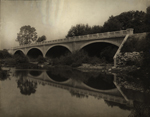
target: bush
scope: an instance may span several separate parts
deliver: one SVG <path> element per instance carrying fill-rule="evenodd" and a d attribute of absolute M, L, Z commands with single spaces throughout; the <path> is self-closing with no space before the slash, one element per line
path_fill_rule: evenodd
<path fill-rule="evenodd" d="M 103 58 L 101 59 L 97 57 L 89 57 L 87 53 L 82 50 L 83 51 L 76 51 L 72 53 L 70 53 L 64 56 L 62 56 L 59 58 L 52 59 L 53 63 L 52 61 L 53 65 L 66 65 L 74 67 L 76 67 L 80 66 L 84 63 L 94 64 L 95 66 L 95 64 L 106 63 L 105 59 Z"/>
<path fill-rule="evenodd" d="M 7 79 L 8 75 L 7 71 L 3 70 L 0 70 L 0 79 L 1 81 Z"/>
<path fill-rule="evenodd" d="M 117 57 L 118 65 L 132 65 L 141 66 L 143 62 L 143 53 L 135 52 L 128 52 L 124 53 L 121 53 L 117 55 Z"/>
<path fill-rule="evenodd" d="M 66 54 L 65 56 L 60 56 L 62 57 L 58 58 L 52 60 L 54 65 L 60 65 L 58 64 L 64 65 L 68 65 L 74 67 L 80 66 L 82 63 L 87 62 L 88 62 L 89 58 L 87 54 L 88 53 L 86 53 L 83 51 L 74 51 L 76 52 Z"/>
<path fill-rule="evenodd" d="M 47 61 L 46 60 L 44 57 L 40 56 L 37 58 L 38 63 L 42 63 L 41 64 Z"/>
<path fill-rule="evenodd" d="M 3 61 L 3 62 L 5 66 L 9 66 L 12 67 L 16 65 L 17 63 L 16 59 L 12 58 L 8 58 Z"/>
<path fill-rule="evenodd" d="M 2 59 L 11 58 L 12 56 L 5 48 L 4 50 L 0 50 L 0 59 Z"/>
<path fill-rule="evenodd" d="M 100 64 L 102 62 L 99 58 L 95 57 L 91 57 L 89 63 L 93 65 L 98 64 Z"/>
<path fill-rule="evenodd" d="M 13 57 L 16 61 L 17 64 L 24 63 L 29 63 L 29 58 L 27 56 L 23 55 L 14 55 Z"/>
<path fill-rule="evenodd" d="M 120 58 L 124 59 L 124 61 L 127 61 L 124 63 L 127 65 L 134 65 L 146 67 L 146 66 L 150 66 L 150 33 L 145 34 L 147 35 L 142 36 L 142 35 L 138 35 L 138 37 L 129 37 L 129 38 L 125 43 L 122 49 L 121 50 L 122 53 L 128 52 L 132 53 L 137 52 L 137 53 L 142 52 L 142 55 L 139 56 L 141 57 L 139 57 L 135 55 L 133 56 L 132 61 L 130 56 L 130 59 L 125 56 L 124 57 L 124 58 L 123 57 L 123 56 Z M 142 37 L 141 39 L 140 36 Z M 119 54 L 118 57 L 120 56 Z M 125 59 L 129 59 L 127 60 L 126 60 Z M 142 60 L 141 59 L 142 56 Z"/>

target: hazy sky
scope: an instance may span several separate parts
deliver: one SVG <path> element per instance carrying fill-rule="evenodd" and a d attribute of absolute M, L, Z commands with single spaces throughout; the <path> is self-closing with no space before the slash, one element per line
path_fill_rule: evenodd
<path fill-rule="evenodd" d="M 99 25 L 103 26 L 104 22 L 108 20 L 109 16 L 114 15 L 112 16 L 118 15 L 123 12 L 134 10 L 137 10 L 146 12 L 146 8 L 150 5 L 150 0 L 1 0 L 0 5 L 0 11 L 1 25 L 0 35 L 0 49 L 12 47 L 19 45 L 19 43 L 15 41 L 17 36 L 17 33 L 19 33 L 21 27 L 25 25 L 29 25 L 36 28 L 36 29 L 38 36 L 46 35 L 47 39 L 48 40 L 52 40 L 56 39 L 65 38 L 69 29 L 73 26 L 77 24 L 88 24 L 91 26 L 95 25 Z"/>

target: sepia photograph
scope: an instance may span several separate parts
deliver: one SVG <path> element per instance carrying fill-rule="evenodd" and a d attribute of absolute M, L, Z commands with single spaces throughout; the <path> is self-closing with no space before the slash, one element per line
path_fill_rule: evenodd
<path fill-rule="evenodd" d="M 0 0 L 0 117 L 150 117 L 150 0 Z"/>

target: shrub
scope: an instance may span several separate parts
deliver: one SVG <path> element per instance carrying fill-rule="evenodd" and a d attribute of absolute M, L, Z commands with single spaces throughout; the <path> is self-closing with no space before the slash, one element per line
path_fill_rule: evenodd
<path fill-rule="evenodd" d="M 23 55 L 14 55 L 13 57 L 16 61 L 17 64 L 22 63 L 29 63 L 29 58 L 27 56 Z"/>
<path fill-rule="evenodd" d="M 7 71 L 0 70 L 0 80 L 4 80 L 7 79 L 8 75 Z"/>
<path fill-rule="evenodd" d="M 136 52 L 128 52 L 124 53 L 121 53 L 117 55 L 117 56 L 118 65 L 132 65 L 141 66 L 143 61 L 143 53 L 141 52 L 142 53 Z"/>
<path fill-rule="evenodd" d="M 62 56 L 59 58 L 52 59 L 53 63 L 52 61 L 53 65 L 66 65 L 74 67 L 76 67 L 80 66 L 84 63 L 94 64 L 95 66 L 95 64 L 106 63 L 105 59 L 103 58 L 101 59 L 97 57 L 89 57 L 87 53 L 82 50 L 83 51 L 76 51 L 71 54 L 72 53 L 67 54 L 64 56 Z"/>
<path fill-rule="evenodd" d="M 52 60 L 54 65 L 60 65 L 58 64 L 64 65 L 68 65 L 74 67 L 80 66 L 81 64 L 89 61 L 89 57 L 88 57 L 87 53 L 86 53 L 83 51 L 74 51 L 76 52 L 66 54 L 65 56 L 60 56 L 62 57 L 58 58 Z"/>
<path fill-rule="evenodd" d="M 44 57 L 40 56 L 37 58 L 38 63 L 42 63 L 46 62 L 46 59 Z"/>
<path fill-rule="evenodd" d="M 0 50 L 0 59 L 2 59 L 11 58 L 12 56 L 5 48 L 4 50 Z"/>
<path fill-rule="evenodd" d="M 7 66 L 11 66 L 9 67 L 13 66 L 12 67 L 16 65 L 17 63 L 17 61 L 13 58 L 8 58 L 4 60 L 4 65 Z"/>

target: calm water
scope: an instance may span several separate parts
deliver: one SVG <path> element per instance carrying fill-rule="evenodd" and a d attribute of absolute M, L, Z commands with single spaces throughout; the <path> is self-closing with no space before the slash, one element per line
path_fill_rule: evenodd
<path fill-rule="evenodd" d="M 99 72 L 87 72 L 85 71 L 83 72 L 75 70 L 71 70 L 53 69 L 49 71 L 25 70 L 19 70 L 11 69 L 9 72 L 10 76 L 5 78 L 1 79 L 0 90 L 0 117 L 149 117 L 150 109 L 150 102 L 149 100 L 150 96 L 149 89 L 145 86 L 150 86 L 149 84 L 145 84 L 139 80 L 134 81 L 132 78 L 127 75 L 108 74 Z"/>

